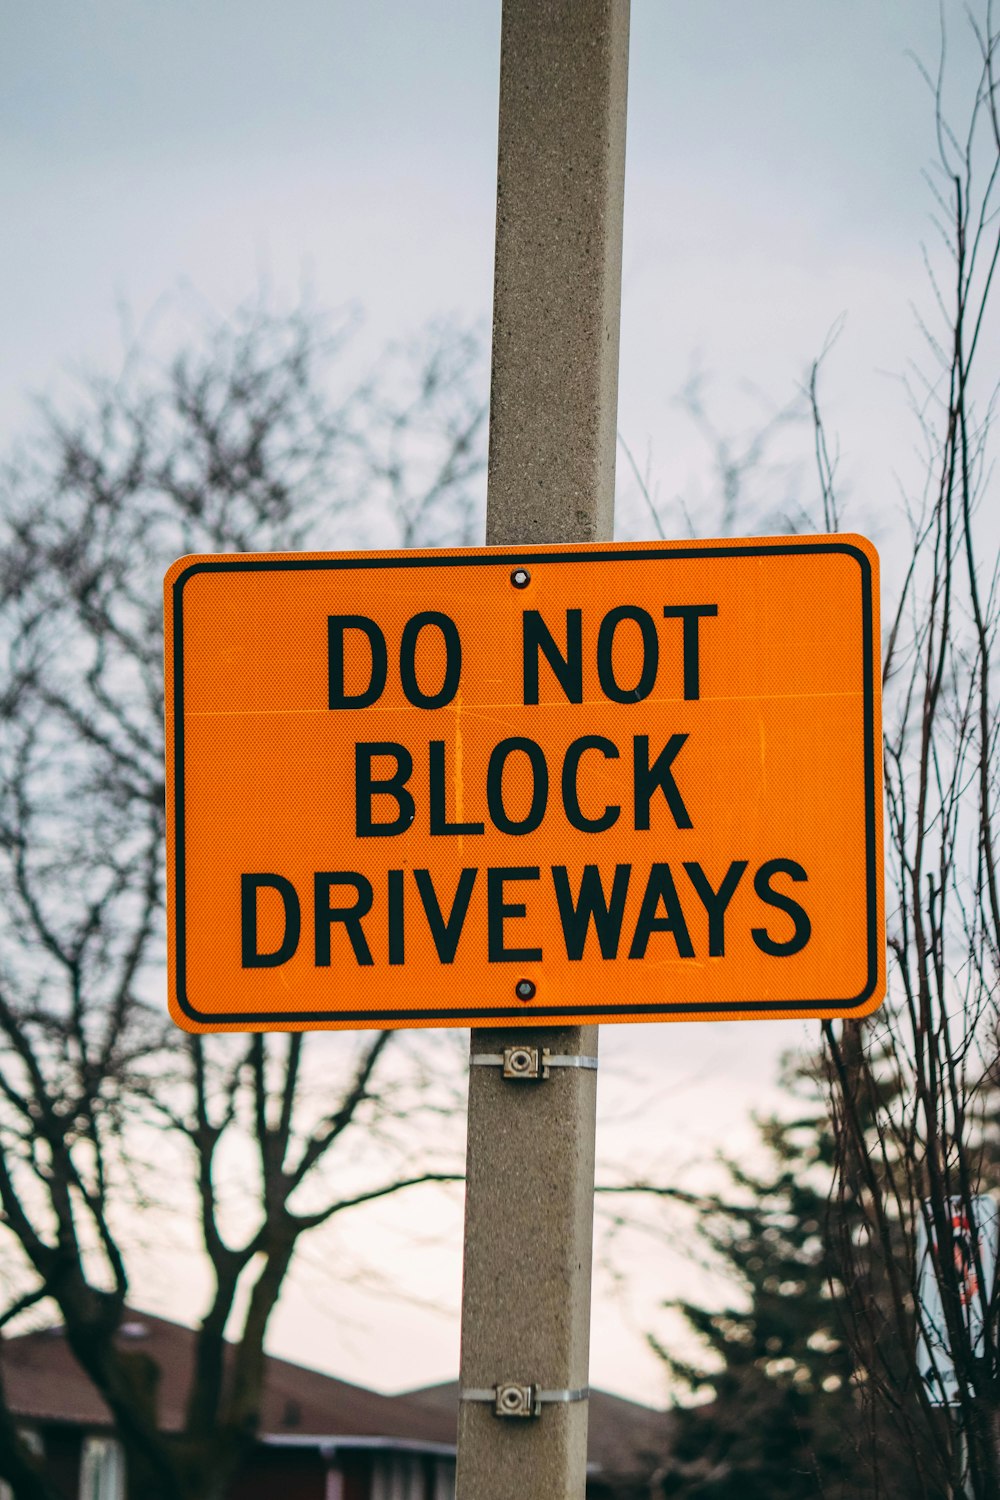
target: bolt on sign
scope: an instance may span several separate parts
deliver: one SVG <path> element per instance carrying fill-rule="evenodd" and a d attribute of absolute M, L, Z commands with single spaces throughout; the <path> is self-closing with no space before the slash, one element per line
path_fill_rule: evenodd
<path fill-rule="evenodd" d="M 859 1016 L 874 1010 L 884 994 L 877 552 L 865 538 L 845 535 L 683 543 L 603 544 L 408 552 L 195 556 L 178 560 L 165 577 L 170 989 L 173 1019 L 190 1030 L 343 1028 Z"/>

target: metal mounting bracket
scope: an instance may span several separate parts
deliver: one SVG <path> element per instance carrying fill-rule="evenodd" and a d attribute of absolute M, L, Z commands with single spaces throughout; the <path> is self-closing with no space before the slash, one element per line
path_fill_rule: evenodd
<path fill-rule="evenodd" d="M 553 1055 L 548 1047 L 541 1048 L 527 1044 L 517 1044 L 505 1048 L 503 1053 L 487 1053 L 473 1054 L 470 1058 L 470 1066 L 500 1066 L 504 1078 L 519 1080 L 537 1080 L 550 1078 L 550 1068 L 574 1068 L 597 1071 L 599 1059 L 595 1056 Z"/>
<path fill-rule="evenodd" d="M 492 1388 L 466 1389 L 460 1390 L 460 1400 L 492 1403 L 496 1416 L 505 1418 L 528 1419 L 540 1417 L 543 1404 L 573 1403 L 589 1399 L 589 1388 L 570 1390 L 551 1390 L 539 1389 L 536 1385 L 516 1382 L 501 1382 Z"/>

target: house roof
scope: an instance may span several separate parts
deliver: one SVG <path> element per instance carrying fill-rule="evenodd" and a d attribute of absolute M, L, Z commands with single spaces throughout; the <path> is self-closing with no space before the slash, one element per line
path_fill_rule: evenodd
<path fill-rule="evenodd" d="M 260 1434 L 264 1442 L 328 1445 L 335 1439 L 389 1439 L 408 1447 L 452 1448 L 456 1442 L 458 1386 L 454 1381 L 389 1397 L 287 1361 L 267 1356 Z M 55 1328 L 8 1339 L 0 1346 L 6 1395 L 11 1410 L 22 1419 L 59 1422 L 87 1428 L 106 1428 L 112 1425 L 108 1409 L 74 1359 L 61 1329 Z M 589 1461 L 602 1474 L 627 1475 L 649 1473 L 669 1448 L 673 1424 L 672 1415 L 595 1389 L 590 1396 Z M 196 1334 L 190 1329 L 147 1313 L 128 1312 L 117 1337 L 120 1347 L 150 1356 L 160 1368 L 160 1421 L 166 1431 L 179 1431 L 192 1370 Z"/>
<path fill-rule="evenodd" d="M 266 1357 L 261 1436 L 307 1435 L 393 1437 L 419 1441 L 455 1442 L 440 1415 L 409 1404 L 405 1398 L 388 1397 L 282 1359 Z M 109 1410 L 75 1360 L 61 1329 L 54 1328 L 6 1340 L 2 1347 L 3 1376 L 10 1410 L 22 1418 L 100 1428 L 112 1425 Z M 129 1312 L 116 1339 L 120 1347 L 150 1356 L 160 1368 L 160 1423 L 165 1431 L 177 1431 L 182 1427 L 184 1404 L 193 1368 L 195 1336 L 191 1329 L 145 1313 Z"/>

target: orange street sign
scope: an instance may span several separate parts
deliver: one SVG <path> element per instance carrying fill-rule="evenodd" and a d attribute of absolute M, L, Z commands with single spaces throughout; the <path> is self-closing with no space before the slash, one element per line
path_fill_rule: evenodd
<path fill-rule="evenodd" d="M 191 1030 L 253 1030 L 861 1016 L 878 1007 L 885 990 L 877 552 L 865 538 L 846 535 L 678 543 L 602 544 L 409 552 L 182 557 L 165 577 L 170 1007 L 175 1021 Z"/>

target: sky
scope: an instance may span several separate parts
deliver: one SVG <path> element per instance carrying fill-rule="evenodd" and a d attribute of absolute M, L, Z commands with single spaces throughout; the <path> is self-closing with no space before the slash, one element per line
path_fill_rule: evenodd
<path fill-rule="evenodd" d="M 28 428 L 34 396 L 69 397 L 82 370 L 114 370 L 127 338 L 152 328 L 178 341 L 206 309 L 224 315 L 265 285 L 280 303 L 307 293 L 316 305 L 363 312 L 359 358 L 443 315 L 488 327 L 492 288 L 500 0 L 291 0 L 50 0 L 38 5 L 0 4 L 0 329 L 0 450 Z M 943 15 L 948 34 L 949 96 L 958 111 L 975 78 L 974 49 L 959 0 L 810 0 L 633 0 L 622 297 L 619 428 L 655 496 L 669 507 L 682 496 L 698 530 L 712 532 L 710 449 L 678 395 L 697 373 L 714 427 L 739 441 L 795 398 L 808 365 L 837 331 L 823 374 L 824 416 L 839 451 L 846 524 L 888 544 L 899 531 L 900 485 L 915 482 L 918 442 L 903 377 L 926 357 L 916 309 L 931 310 L 924 251 L 941 259 L 925 172 L 934 159 L 933 105 L 914 57 L 936 69 Z M 340 1232 L 336 1246 L 310 1251 L 274 1323 L 273 1351 L 386 1390 L 452 1377 L 457 1367 L 461 1200 L 443 1190 L 429 1206 L 382 1205 Z M 753 1139 L 749 1113 L 776 1105 L 778 1055 L 816 1039 L 816 1027 L 792 1022 L 605 1028 L 599 1151 L 608 1161 L 642 1160 L 679 1180 Z M 680 1225 L 670 1247 L 651 1233 L 633 1237 L 624 1288 L 602 1271 L 595 1282 L 592 1382 L 653 1403 L 667 1399 L 662 1370 L 644 1342 L 662 1301 L 699 1282 Z M 813 498 L 807 429 L 782 437 L 773 474 L 775 497 Z M 149 1252 L 148 1304 L 182 1315 L 171 1259 Z M 619 534 L 650 534 L 625 456 L 620 456 Z M 332 1264 L 356 1267 L 354 1279 L 330 1278 Z"/>

